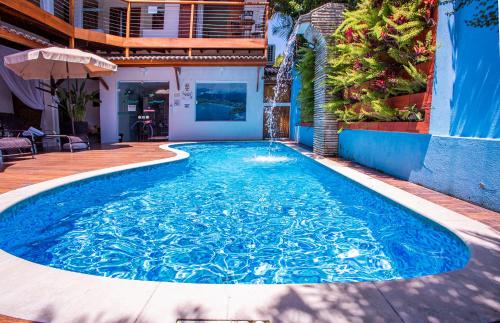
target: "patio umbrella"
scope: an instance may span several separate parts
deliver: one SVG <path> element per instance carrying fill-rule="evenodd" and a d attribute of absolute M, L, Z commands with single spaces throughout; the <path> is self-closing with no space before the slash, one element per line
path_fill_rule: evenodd
<path fill-rule="evenodd" d="M 69 79 L 84 79 L 88 77 L 99 77 L 108 76 L 117 71 L 117 65 L 97 55 L 81 51 L 82 50 L 56 47 L 48 47 L 50 48 L 33 49 L 9 55 L 4 57 L 4 65 L 25 80 L 32 80 L 37 79 L 46 80 L 53 79 L 57 80 L 62 79 L 67 79 L 68 93 L 70 93 L 69 84 Z M 69 97 L 69 108 L 73 109 L 70 94 Z M 73 135 L 74 133 L 74 121 L 72 116 L 72 121 Z"/>
<path fill-rule="evenodd" d="M 34 49 L 25 51 L 9 55 L 4 57 L 4 65 L 10 69 L 25 80 L 42 79 L 46 80 L 51 79 L 80 78 L 108 76 L 117 71 L 117 66 L 111 62 L 99 56 L 76 49 L 72 49 L 55 47 L 48 47 L 50 48 Z"/>

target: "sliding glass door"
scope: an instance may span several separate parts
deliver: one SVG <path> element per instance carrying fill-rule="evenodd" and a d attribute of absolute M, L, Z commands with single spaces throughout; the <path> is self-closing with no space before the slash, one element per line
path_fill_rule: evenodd
<path fill-rule="evenodd" d="M 169 91 L 169 84 L 165 82 L 120 82 L 118 86 L 118 120 L 120 137 L 125 141 L 139 141 L 166 140 L 168 137 Z"/>

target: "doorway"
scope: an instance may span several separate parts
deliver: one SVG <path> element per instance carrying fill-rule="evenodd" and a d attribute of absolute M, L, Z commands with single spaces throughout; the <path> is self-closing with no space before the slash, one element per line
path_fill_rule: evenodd
<path fill-rule="evenodd" d="M 122 141 L 164 141 L 168 139 L 169 123 L 168 125 L 169 113 L 169 82 L 120 82 L 118 88 L 118 112 L 119 136 Z"/>
<path fill-rule="evenodd" d="M 273 118 L 274 138 L 281 139 L 289 139 L 290 117 L 290 106 L 279 106 L 279 105 L 273 108 Z M 264 108 L 264 139 L 268 139 L 272 137 L 271 136 L 269 126 L 269 119 L 271 107 L 266 105 Z"/>

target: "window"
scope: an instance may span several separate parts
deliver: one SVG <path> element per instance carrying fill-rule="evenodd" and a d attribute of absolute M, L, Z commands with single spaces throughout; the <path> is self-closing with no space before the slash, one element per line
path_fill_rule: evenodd
<path fill-rule="evenodd" d="M 156 12 L 152 13 L 152 29 L 155 30 L 163 30 L 164 28 L 164 22 L 165 8 L 160 6 L 158 8 L 157 6 Z"/>
<path fill-rule="evenodd" d="M 270 45 L 272 44 L 268 45 L 268 49 L 267 58 L 268 65 L 274 65 L 275 59 L 275 45 Z"/>
<path fill-rule="evenodd" d="M 111 7 L 109 10 L 109 33 L 113 35 L 120 36 L 124 37 L 126 34 L 126 23 L 127 9 L 122 7 Z"/>
<path fill-rule="evenodd" d="M 59 18 L 65 21 L 65 22 L 69 22 L 69 8 L 68 4 L 66 0 L 55 0 L 53 1 L 54 9 L 54 15 Z"/>
<path fill-rule="evenodd" d="M 196 121 L 246 121 L 246 107 L 247 87 L 245 83 L 198 83 L 196 86 Z"/>
<path fill-rule="evenodd" d="M 266 103 L 268 103 L 275 99 L 275 83 L 271 83 L 273 84 L 265 84 L 264 87 L 264 99 Z M 289 103 L 290 101 L 290 86 L 288 83 L 287 86 L 284 88 L 276 99 L 276 103 Z"/>
<path fill-rule="evenodd" d="M 84 0 L 83 3 L 83 28 L 86 29 L 98 29 L 99 27 L 99 5 L 97 1 L 98 0 Z"/>

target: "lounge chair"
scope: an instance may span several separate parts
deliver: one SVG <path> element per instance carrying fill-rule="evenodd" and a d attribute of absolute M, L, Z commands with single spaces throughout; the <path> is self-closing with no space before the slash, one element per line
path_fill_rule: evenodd
<path fill-rule="evenodd" d="M 3 156 L 17 156 L 31 154 L 32 158 L 34 158 L 35 152 L 34 148 L 33 143 L 30 139 L 23 137 L 5 137 L 0 139 L 0 164 L 3 164 Z"/>
<path fill-rule="evenodd" d="M 64 135 L 56 135 L 48 134 L 44 136 L 46 137 L 44 138 L 55 138 L 59 140 L 60 149 L 63 150 L 65 149 L 70 151 L 73 152 L 76 150 L 90 150 L 90 142 L 88 138 L 89 137 L 84 136 L 80 137 L 76 136 Z"/>

